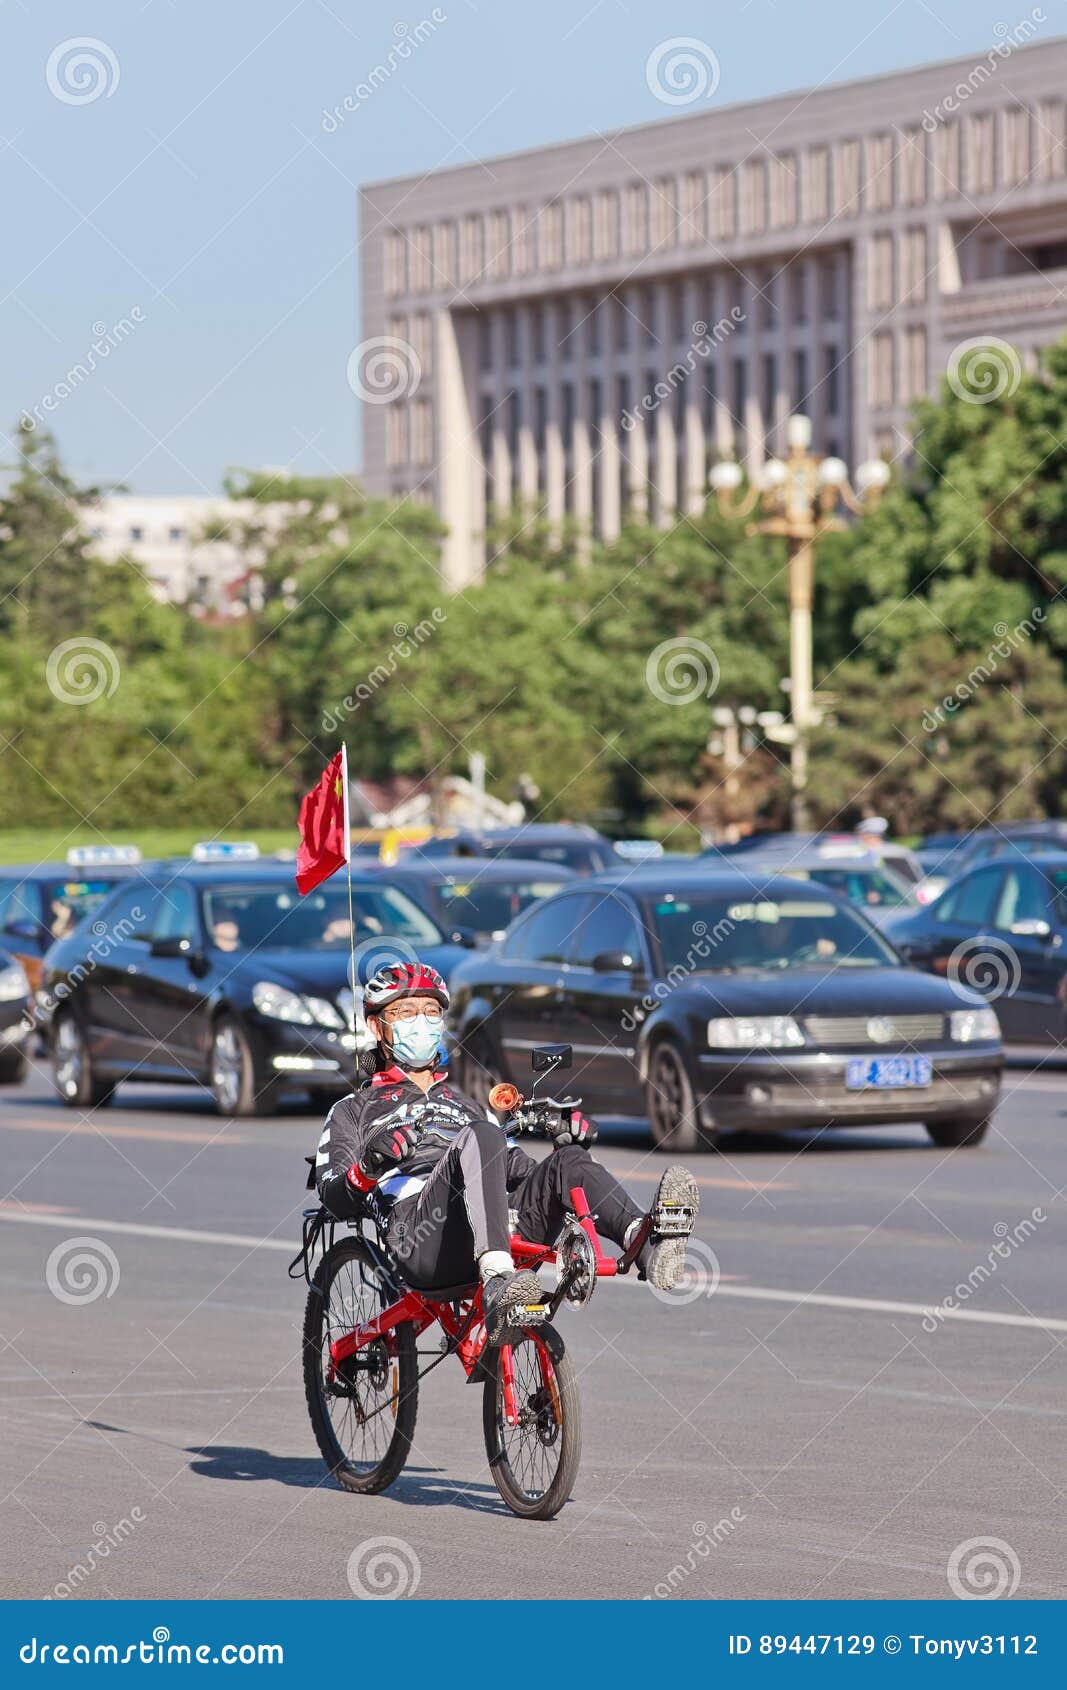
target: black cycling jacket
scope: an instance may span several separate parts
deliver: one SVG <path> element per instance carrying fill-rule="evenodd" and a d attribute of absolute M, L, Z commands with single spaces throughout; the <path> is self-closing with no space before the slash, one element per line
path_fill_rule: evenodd
<path fill-rule="evenodd" d="M 327 1117 L 317 1151 L 315 1171 L 317 1192 L 323 1204 L 338 1219 L 352 1218 L 361 1211 L 361 1193 L 347 1179 L 350 1167 L 361 1166 L 370 1140 L 385 1127 L 415 1122 L 420 1130 L 416 1147 L 401 1165 L 384 1170 L 375 1183 L 377 1196 L 388 1206 L 419 1191 L 433 1167 L 450 1148 L 459 1131 L 471 1121 L 486 1119 L 486 1112 L 454 1086 L 443 1070 L 436 1072 L 427 1094 L 401 1069 L 395 1065 L 377 1073 L 365 1086 L 334 1104 Z M 537 1164 L 508 1138 L 507 1187 L 510 1192 Z"/>

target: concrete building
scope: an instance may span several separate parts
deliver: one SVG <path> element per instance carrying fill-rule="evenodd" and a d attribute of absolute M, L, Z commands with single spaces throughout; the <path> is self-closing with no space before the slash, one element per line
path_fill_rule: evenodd
<path fill-rule="evenodd" d="M 611 538 L 627 506 L 660 522 L 702 505 L 709 462 L 733 450 L 752 468 L 783 445 L 783 421 L 795 409 L 812 416 L 815 448 L 850 461 L 903 449 L 911 402 L 937 387 L 959 343 L 993 334 L 1019 348 L 1024 362 L 1067 328 L 1067 39 L 1040 40 L 1044 14 L 1038 9 L 977 56 L 741 105 L 705 108 L 646 126 L 365 188 L 361 197 L 364 360 L 384 349 L 390 380 L 349 371 L 363 404 L 365 482 L 374 491 L 431 499 L 449 527 L 444 572 L 457 585 L 480 571 L 487 509 L 542 506 L 553 521 L 569 513 Z"/>
<path fill-rule="evenodd" d="M 85 524 L 98 555 L 111 562 L 122 556 L 132 557 L 143 569 L 161 599 L 188 605 L 194 613 L 210 616 L 241 616 L 258 601 L 259 584 L 254 571 L 249 571 L 247 556 L 226 539 L 209 538 L 214 527 L 250 514 L 252 507 L 222 498 L 214 499 L 200 496 L 115 494 L 104 497 L 86 513 Z"/>

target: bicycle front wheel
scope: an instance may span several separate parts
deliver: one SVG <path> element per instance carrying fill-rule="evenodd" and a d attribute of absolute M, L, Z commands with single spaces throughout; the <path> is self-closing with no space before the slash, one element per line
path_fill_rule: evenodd
<path fill-rule="evenodd" d="M 316 1440 L 329 1470 L 348 1491 L 378 1493 L 392 1483 L 404 1466 L 414 1433 L 417 1409 L 417 1362 L 415 1334 L 409 1321 L 337 1364 L 333 1363 L 330 1343 L 376 1315 L 394 1298 L 364 1241 L 346 1237 L 323 1257 L 310 1288 L 306 1309 L 303 1339 L 305 1394 Z"/>
<path fill-rule="evenodd" d="M 577 1377 L 557 1330 L 547 1325 L 525 1331 L 521 1343 L 484 1352 L 483 1428 L 490 1471 L 500 1494 L 514 1514 L 527 1519 L 554 1518 L 570 1496 L 579 1466 L 581 1450 L 581 1419 Z M 507 1400 L 510 1393 L 517 1419 L 508 1419 Z"/>

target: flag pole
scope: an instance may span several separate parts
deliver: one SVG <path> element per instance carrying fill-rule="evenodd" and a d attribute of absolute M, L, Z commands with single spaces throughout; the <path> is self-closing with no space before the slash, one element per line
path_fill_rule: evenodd
<path fill-rule="evenodd" d="M 352 1031 L 355 1032 L 355 998 L 358 988 L 356 976 L 353 900 L 351 864 L 351 841 L 348 768 L 346 743 L 342 741 L 341 756 L 343 821 L 344 825 L 344 843 L 350 935 L 350 983 L 353 996 Z"/>

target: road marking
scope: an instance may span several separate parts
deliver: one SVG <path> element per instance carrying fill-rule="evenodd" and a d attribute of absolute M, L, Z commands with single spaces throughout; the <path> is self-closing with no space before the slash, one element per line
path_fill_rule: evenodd
<path fill-rule="evenodd" d="M 100 1138 L 138 1140 L 206 1145 L 217 1143 L 228 1145 L 241 1145 L 250 1141 L 246 1136 L 228 1134 L 221 1131 L 184 1131 L 159 1127 L 138 1127 L 117 1121 L 113 1115 L 108 1117 L 106 1126 L 97 1127 L 88 1121 L 42 1120 L 12 1119 L 5 1114 L 0 1119 L 0 1128 L 7 1130 L 49 1133 L 57 1137 L 72 1135 L 86 1135 Z"/>
<path fill-rule="evenodd" d="M 47 1203 L 25 1202 L 14 1199 L 0 1199 L 0 1212 L 9 1211 L 20 1213 L 58 1216 L 63 1215 L 77 1215 L 77 1210 L 74 1206 Z"/>
<path fill-rule="evenodd" d="M 769 1190 L 784 1191 L 797 1189 L 796 1185 L 772 1179 L 763 1181 L 751 1180 L 741 1177 L 736 1178 L 700 1175 L 694 1176 L 699 1187 L 729 1189 L 757 1193 Z M 625 1169 L 617 1170 L 623 1180 L 658 1182 L 662 1177 L 662 1170 Z"/>
<path fill-rule="evenodd" d="M 719 1281 L 709 1295 L 865 1312 L 890 1313 L 933 1318 L 939 1323 L 952 1321 L 1030 1329 L 1067 1332 L 1067 1318 L 1009 1314 L 1003 1312 L 944 1308 L 940 1305 L 864 1298 L 754 1286 L 728 1285 Z M 253 1250 L 263 1248 L 296 1254 L 301 1248 L 299 1242 L 273 1238 L 98 1219 L 84 1216 L 67 1217 L 0 1210 L 0 1221 L 57 1227 L 69 1230 L 75 1224 L 81 1232 L 107 1232 L 182 1242 L 216 1244 Z M 689 1293 L 708 1276 L 688 1275 L 682 1288 L 683 1297 Z M 615 1283 L 624 1288 L 646 1290 L 641 1282 L 624 1276 Z"/>
<path fill-rule="evenodd" d="M 81 1215 L 66 1217 L 0 1210 L 0 1222 L 12 1222 L 60 1227 L 69 1232 L 75 1226 L 80 1233 L 105 1232 L 180 1242 L 203 1243 L 246 1248 L 250 1251 L 260 1248 L 284 1251 L 292 1255 L 301 1249 L 300 1243 L 265 1237 L 171 1227 L 92 1218 Z"/>
<path fill-rule="evenodd" d="M 1051 1331 L 1067 1331 L 1067 1319 L 1002 1313 L 994 1311 L 947 1309 L 938 1304 L 922 1304 L 801 1292 L 752 1286 L 720 1286 L 714 1292 L 715 1296 L 735 1297 L 789 1303 L 798 1306 L 809 1305 L 858 1311 L 905 1314 L 911 1316 L 930 1317 L 939 1322 L 958 1321 Z"/>

